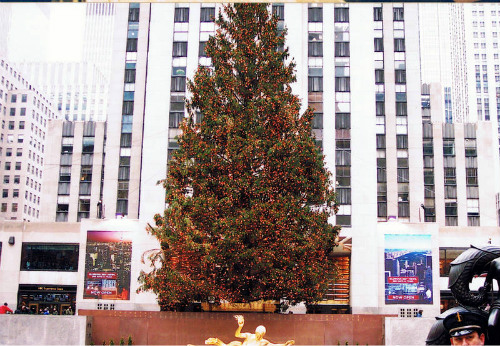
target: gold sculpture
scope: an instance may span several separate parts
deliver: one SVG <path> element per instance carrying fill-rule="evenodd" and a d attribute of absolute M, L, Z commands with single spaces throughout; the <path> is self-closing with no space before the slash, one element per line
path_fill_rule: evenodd
<path fill-rule="evenodd" d="M 234 316 L 238 323 L 238 327 L 235 333 L 235 337 L 242 338 L 246 339 L 242 342 L 240 341 L 233 341 L 227 344 L 226 344 L 217 338 L 210 338 L 205 341 L 205 344 L 209 345 L 226 346 L 287 346 L 295 344 L 294 340 L 289 340 L 284 344 L 274 344 L 263 338 L 266 332 L 266 328 L 261 325 L 256 328 L 255 334 L 249 333 L 241 333 L 244 323 L 244 317 L 241 315 L 236 315 Z"/>

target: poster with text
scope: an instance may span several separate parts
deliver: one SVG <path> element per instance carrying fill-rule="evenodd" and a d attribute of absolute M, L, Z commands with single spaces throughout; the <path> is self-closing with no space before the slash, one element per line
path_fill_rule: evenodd
<path fill-rule="evenodd" d="M 86 255 L 85 262 L 84 299 L 102 299 L 129 300 L 131 269 L 132 241 L 130 232 L 112 231 L 87 231 L 87 238 Z"/>
<path fill-rule="evenodd" d="M 432 277 L 432 264 L 431 235 L 389 234 L 385 234 L 385 250 L 384 254 L 385 266 L 385 304 L 433 304 Z"/>

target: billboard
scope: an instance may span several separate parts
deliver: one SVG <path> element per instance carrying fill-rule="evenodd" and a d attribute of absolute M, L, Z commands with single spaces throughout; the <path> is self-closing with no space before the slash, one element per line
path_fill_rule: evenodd
<path fill-rule="evenodd" d="M 130 232 L 112 231 L 87 231 L 87 239 L 85 263 L 84 299 L 105 299 L 126 300 L 130 300 L 130 288 L 131 266 L 132 244 Z"/>
<path fill-rule="evenodd" d="M 431 235 L 393 234 L 385 234 L 385 249 L 384 253 L 385 269 L 385 304 L 433 304 L 432 281 L 432 264 Z"/>

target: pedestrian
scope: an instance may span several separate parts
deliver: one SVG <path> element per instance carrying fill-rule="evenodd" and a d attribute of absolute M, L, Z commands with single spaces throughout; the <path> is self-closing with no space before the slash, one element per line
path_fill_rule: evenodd
<path fill-rule="evenodd" d="M 12 314 L 13 312 L 13 310 L 8 307 L 8 303 L 6 302 L 2 305 L 4 306 L 0 306 L 0 314 L 5 314 L 9 313 Z"/>

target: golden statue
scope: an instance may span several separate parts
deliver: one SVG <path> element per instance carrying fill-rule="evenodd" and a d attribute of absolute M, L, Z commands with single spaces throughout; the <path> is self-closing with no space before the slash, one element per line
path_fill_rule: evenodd
<path fill-rule="evenodd" d="M 244 317 L 241 315 L 236 315 L 234 316 L 238 323 L 238 327 L 235 333 L 235 337 L 242 338 L 246 339 L 243 342 L 239 341 L 233 341 L 227 344 L 226 344 L 217 338 L 210 338 L 205 341 L 205 344 L 209 345 L 226 346 L 287 346 L 295 344 L 294 340 L 290 340 L 283 344 L 274 344 L 263 338 L 266 332 L 266 328 L 261 325 L 256 328 L 255 334 L 249 333 L 241 333 L 244 323 Z"/>

